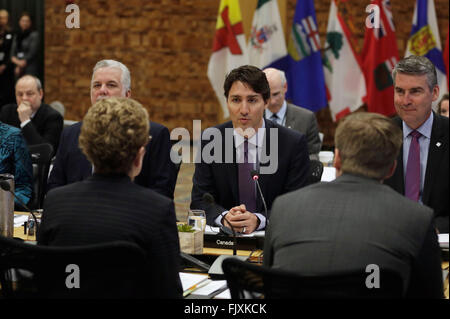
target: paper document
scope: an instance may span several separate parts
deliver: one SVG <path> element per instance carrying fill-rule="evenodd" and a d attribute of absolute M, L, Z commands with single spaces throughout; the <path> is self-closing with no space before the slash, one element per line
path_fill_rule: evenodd
<path fill-rule="evenodd" d="M 231 296 L 230 291 L 231 290 L 227 289 L 225 290 L 221 293 L 215 296 L 214 299 L 231 299 Z"/>
<path fill-rule="evenodd" d="M 322 182 L 328 182 L 333 181 L 336 177 L 336 169 L 333 167 L 324 167 L 321 179 Z"/>
<path fill-rule="evenodd" d="M 444 233 L 442 234 L 438 234 L 438 240 L 441 248 L 449 248 L 449 233 Z"/>
<path fill-rule="evenodd" d="M 28 221 L 28 215 L 14 215 L 14 227 L 18 227 L 23 226 L 24 222 Z"/>
<path fill-rule="evenodd" d="M 191 288 L 195 285 L 199 284 L 204 281 L 208 279 L 208 275 L 204 274 L 193 274 L 180 272 L 179 274 L 182 285 L 183 292 Z"/>
<path fill-rule="evenodd" d="M 193 294 L 198 295 L 206 296 L 210 295 L 219 290 L 225 288 L 227 284 L 226 280 L 218 280 L 216 281 L 212 281 L 210 282 L 206 285 L 194 291 Z"/>

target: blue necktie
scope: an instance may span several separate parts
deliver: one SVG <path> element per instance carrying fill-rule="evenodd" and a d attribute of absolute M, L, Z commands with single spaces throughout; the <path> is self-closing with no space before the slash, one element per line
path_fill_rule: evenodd
<path fill-rule="evenodd" d="M 245 139 L 244 144 L 244 163 L 238 163 L 239 185 L 239 190 L 240 204 L 245 204 L 247 211 L 254 213 L 256 213 L 256 200 L 255 185 L 253 180 L 251 176 L 251 172 L 253 169 L 253 164 L 248 162 L 248 141 L 249 140 Z"/>

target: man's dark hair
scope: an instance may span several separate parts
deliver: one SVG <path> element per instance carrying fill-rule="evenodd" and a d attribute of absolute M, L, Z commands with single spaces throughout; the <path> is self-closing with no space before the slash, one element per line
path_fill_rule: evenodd
<path fill-rule="evenodd" d="M 229 92 L 234 82 L 240 81 L 245 85 L 249 86 L 253 91 L 262 95 L 264 102 L 268 101 L 270 97 L 270 88 L 265 73 L 257 67 L 249 65 L 244 65 L 233 70 L 228 74 L 225 80 L 224 85 L 224 96 L 228 99 Z"/>

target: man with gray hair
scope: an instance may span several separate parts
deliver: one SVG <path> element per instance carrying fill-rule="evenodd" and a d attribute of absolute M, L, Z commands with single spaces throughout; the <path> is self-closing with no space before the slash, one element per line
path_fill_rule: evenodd
<path fill-rule="evenodd" d="M 265 118 L 273 121 L 280 125 L 296 130 L 305 135 L 307 139 L 310 159 L 314 159 L 318 160 L 318 154 L 321 149 L 322 143 L 319 136 L 319 130 L 315 114 L 310 110 L 285 102 L 285 96 L 288 86 L 284 72 L 274 68 L 268 68 L 263 70 L 265 72 L 270 88 L 270 97 L 268 106 L 265 112 Z"/>
<path fill-rule="evenodd" d="M 56 151 L 61 133 L 63 128 L 63 119 L 60 114 L 47 104 L 41 103 L 44 95 L 41 82 L 38 78 L 31 75 L 25 75 L 18 80 L 15 87 L 15 91 L 17 104 L 10 104 L 2 107 L 0 115 L 0 121 L 15 127 L 20 128 L 28 146 L 37 144 L 48 143 L 52 145 L 54 150 Z"/>
<path fill-rule="evenodd" d="M 150 121 L 150 131 L 151 141 L 147 144 L 141 172 L 134 180 L 136 184 L 149 188 L 172 199 L 176 181 L 175 167 L 170 158 L 170 137 L 168 129 L 163 125 Z M 93 167 L 78 146 L 78 140 L 81 130 L 82 122 L 78 122 L 63 131 L 53 167 L 48 182 L 48 190 L 86 179 L 92 175 Z M 129 69 L 123 63 L 113 60 L 101 60 L 94 66 L 91 82 L 90 96 L 92 105 L 103 98 L 114 97 L 131 97 L 131 78 Z"/>
<path fill-rule="evenodd" d="M 410 56 L 398 62 L 393 71 L 394 89 L 394 103 L 398 116 L 394 120 L 403 132 L 403 145 L 397 160 L 398 164 L 394 174 L 386 183 L 394 189 L 412 200 L 432 208 L 434 212 L 436 227 L 440 233 L 449 233 L 449 119 L 432 111 L 432 102 L 438 99 L 439 94 L 435 66 L 424 56 Z"/>

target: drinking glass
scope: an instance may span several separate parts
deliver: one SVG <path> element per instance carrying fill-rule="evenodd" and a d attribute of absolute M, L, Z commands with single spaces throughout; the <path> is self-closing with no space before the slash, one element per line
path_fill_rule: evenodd
<path fill-rule="evenodd" d="M 188 222 L 187 220 L 188 225 L 192 226 L 195 230 L 205 231 L 206 223 L 206 215 L 204 210 L 189 210 L 188 215 Z"/>

